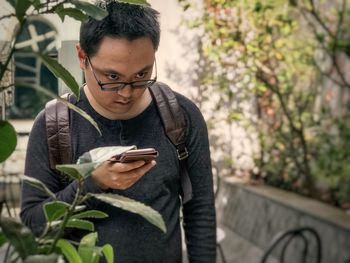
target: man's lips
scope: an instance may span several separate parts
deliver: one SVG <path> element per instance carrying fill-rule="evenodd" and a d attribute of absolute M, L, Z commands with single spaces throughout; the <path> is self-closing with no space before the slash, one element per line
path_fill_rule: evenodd
<path fill-rule="evenodd" d="M 123 105 L 127 105 L 130 104 L 131 101 L 114 101 L 114 103 Z"/>

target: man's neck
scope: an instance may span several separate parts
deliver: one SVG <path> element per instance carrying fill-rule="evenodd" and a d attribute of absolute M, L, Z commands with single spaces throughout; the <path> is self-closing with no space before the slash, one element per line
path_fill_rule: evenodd
<path fill-rule="evenodd" d="M 94 110 L 101 115 L 106 118 L 112 120 L 126 120 L 134 117 L 138 115 L 144 111 L 149 105 L 151 103 L 152 99 L 150 92 L 147 88 L 142 96 L 139 99 L 128 112 L 120 114 L 121 113 L 115 113 L 107 110 L 99 105 L 93 96 L 90 92 L 88 87 L 85 84 L 84 89 L 84 91 L 88 100 L 88 101 Z"/>

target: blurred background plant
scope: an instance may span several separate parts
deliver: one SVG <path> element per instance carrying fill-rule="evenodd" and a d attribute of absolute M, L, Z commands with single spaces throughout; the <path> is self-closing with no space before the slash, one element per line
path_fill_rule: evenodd
<path fill-rule="evenodd" d="M 263 181 L 268 184 L 316 198 L 343 208 L 350 208 L 350 38 L 350 0 L 327 1 L 295 0 L 286 1 L 282 0 L 255 1 L 233 0 L 212 0 L 198 1 L 178 0 L 184 10 L 192 15 L 185 19 L 186 26 L 197 32 L 198 37 L 196 43 L 199 56 L 193 72 L 195 76 L 193 84 L 197 87 L 196 98 L 200 103 L 209 105 L 208 125 L 211 130 L 211 141 L 215 152 L 219 149 L 227 155 L 214 162 L 214 166 L 220 166 L 222 176 L 236 174 L 241 169 L 234 156 L 237 149 L 228 141 L 232 138 L 231 134 L 239 129 L 245 130 L 247 137 L 258 142 L 257 149 L 249 153 L 253 156 L 254 164 L 239 173 L 251 181 Z M 228 129 L 228 136 L 224 138 L 215 135 L 215 129 L 222 129 L 223 119 Z M 239 147 L 246 148 L 243 143 Z"/>

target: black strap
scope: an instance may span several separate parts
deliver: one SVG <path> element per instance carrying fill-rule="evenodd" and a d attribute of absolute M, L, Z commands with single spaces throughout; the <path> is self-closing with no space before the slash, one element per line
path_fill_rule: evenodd
<path fill-rule="evenodd" d="M 165 84 L 158 82 L 150 87 L 150 92 L 153 98 L 156 102 L 157 107 L 167 136 L 172 143 L 176 148 L 180 166 L 180 177 L 182 192 L 182 201 L 184 204 L 189 201 L 192 197 L 192 187 L 187 168 L 187 164 L 188 152 L 185 144 L 186 134 L 186 129 L 187 125 L 184 113 L 179 104 L 173 91 Z"/>

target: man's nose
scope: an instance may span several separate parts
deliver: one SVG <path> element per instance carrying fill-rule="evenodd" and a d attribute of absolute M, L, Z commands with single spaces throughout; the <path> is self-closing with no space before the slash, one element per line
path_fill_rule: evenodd
<path fill-rule="evenodd" d="M 126 84 L 122 89 L 117 92 L 120 96 L 127 98 L 130 97 L 133 91 L 133 89 L 130 84 Z"/>

